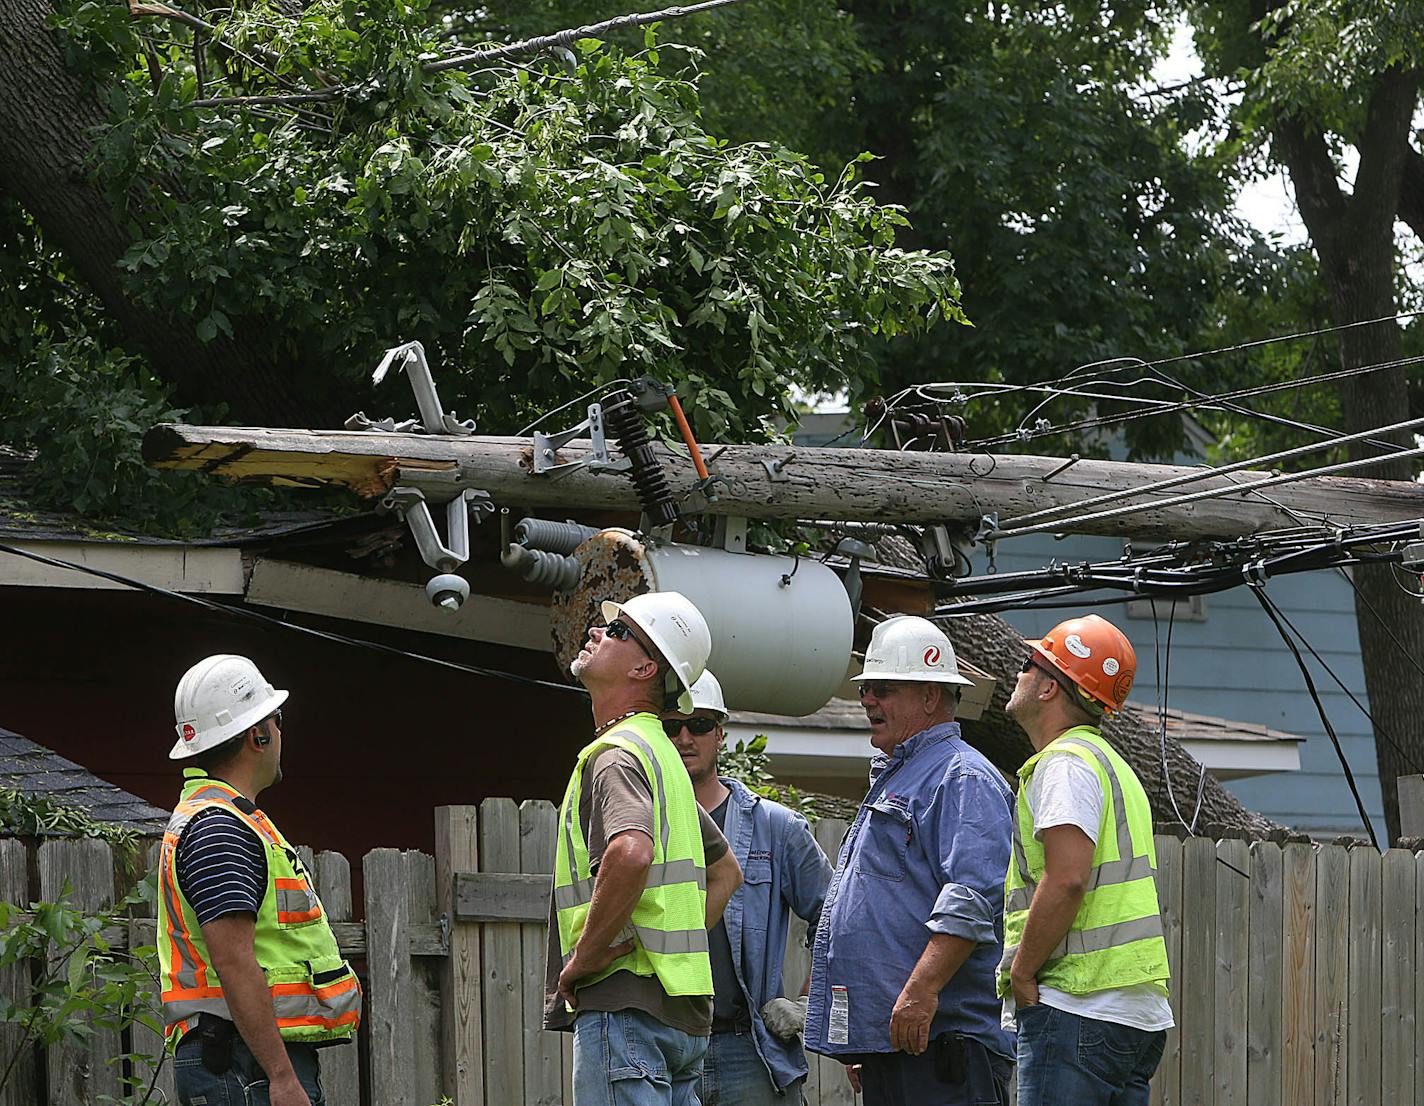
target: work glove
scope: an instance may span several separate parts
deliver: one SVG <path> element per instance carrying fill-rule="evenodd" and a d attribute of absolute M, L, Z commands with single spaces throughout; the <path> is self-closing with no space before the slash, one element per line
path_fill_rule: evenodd
<path fill-rule="evenodd" d="M 807 998 L 792 999 L 779 997 L 771 1000 L 763 1006 L 760 1012 L 764 1023 L 769 1031 L 780 1040 L 791 1041 L 803 1032 L 807 1014 Z"/>

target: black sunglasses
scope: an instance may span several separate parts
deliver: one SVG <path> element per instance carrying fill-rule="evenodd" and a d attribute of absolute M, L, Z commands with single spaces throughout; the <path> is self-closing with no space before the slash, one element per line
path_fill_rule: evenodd
<path fill-rule="evenodd" d="M 901 686 L 895 682 L 885 681 L 872 681 L 859 683 L 859 694 L 862 698 L 869 694 L 877 699 L 882 699 L 887 697 Z"/>
<path fill-rule="evenodd" d="M 609 622 L 604 629 L 605 634 L 618 640 L 627 640 L 631 638 L 651 660 L 652 655 L 644 644 L 633 632 L 629 624 L 621 619 L 614 619 Z"/>
<path fill-rule="evenodd" d="M 703 736 L 712 732 L 719 724 L 718 720 L 710 718 L 701 718 L 696 717 L 685 719 L 663 719 L 662 724 L 665 733 L 669 738 L 676 737 L 685 727 L 693 736 Z"/>

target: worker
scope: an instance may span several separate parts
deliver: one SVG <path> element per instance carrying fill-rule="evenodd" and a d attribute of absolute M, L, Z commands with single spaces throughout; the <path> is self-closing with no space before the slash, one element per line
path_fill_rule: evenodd
<path fill-rule="evenodd" d="M 358 1030 L 362 994 L 355 974 L 342 957 L 310 875 L 294 848 L 255 802 L 264 790 L 282 779 L 282 706 L 289 692 L 274 689 L 249 658 L 216 654 L 197 663 L 181 678 L 175 693 L 176 742 L 169 757 L 184 763 L 182 793 L 164 834 L 159 859 L 158 948 L 167 1043 L 175 1052 L 174 1075 L 179 1103 L 260 1102 L 280 1106 L 323 1106 L 316 1046 L 353 1040 Z"/>
<path fill-rule="evenodd" d="M 841 847 L 814 942 L 806 1046 L 847 1063 L 869 1106 L 951 1106 L 1007 1103 L 1014 1047 L 1012 1035 L 1003 1029 L 993 976 L 1002 951 L 1002 874 L 1010 854 L 1012 797 L 1003 776 L 962 737 L 954 716 L 961 688 L 973 683 L 960 674 L 952 645 L 941 630 L 924 618 L 899 616 L 876 626 L 859 680 L 860 699 L 870 724 L 871 744 L 889 760 L 876 775 Z"/>
<path fill-rule="evenodd" d="M 671 701 L 691 711 L 689 690 L 704 670 L 711 644 L 707 623 L 694 605 L 677 592 L 653 592 L 601 606 L 606 625 L 593 627 L 570 669 L 590 693 L 596 736 L 579 754 L 559 811 L 545 996 L 545 1028 L 574 1032 L 573 1097 L 575 1106 L 690 1103 L 701 1070 L 712 1022 L 713 990 L 707 930 L 715 924 L 741 879 L 740 868 L 712 819 L 697 805 L 690 780 L 658 717 Z"/>
<path fill-rule="evenodd" d="M 804 817 L 757 793 L 738 780 L 717 775 L 718 756 L 724 741 L 723 723 L 728 717 L 720 683 L 706 670 L 691 688 L 691 713 L 674 710 L 663 714 L 663 727 L 687 767 L 697 801 L 722 830 L 743 873 L 744 883 L 732 897 L 722 919 L 708 932 L 714 989 L 712 1031 L 697 1095 L 702 1106 L 784 1106 L 802 1103 L 802 1087 L 809 1071 L 800 1039 L 805 1020 L 804 979 L 797 982 L 798 999 L 783 996 L 782 969 L 792 911 L 809 925 L 808 936 L 815 932 L 831 870 Z"/>
<path fill-rule="evenodd" d="M 1017 1014 L 1018 1099 L 1021 1106 L 1071 1102 L 1078 1106 L 1144 1106 L 1173 1019 L 1167 996 L 1169 972 L 1154 875 L 1156 865 L 1151 810 L 1138 776 L 1100 732 L 1103 714 L 1122 710 L 1136 671 L 1136 656 L 1126 636 L 1106 619 L 1093 615 L 1063 622 L 1034 641 L 1005 708 L 1027 734 L 1036 752 L 1020 769 L 1013 862 L 1007 870 L 1005 952 L 997 980 L 1007 1022 Z"/>

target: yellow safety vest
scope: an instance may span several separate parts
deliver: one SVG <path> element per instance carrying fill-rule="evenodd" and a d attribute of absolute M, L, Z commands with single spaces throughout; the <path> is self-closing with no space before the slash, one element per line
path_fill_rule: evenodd
<path fill-rule="evenodd" d="M 1049 755 L 1073 755 L 1095 770 L 1104 794 L 1104 808 L 1085 896 L 1067 934 L 1038 971 L 1038 982 L 1075 995 L 1147 983 L 1166 993 L 1170 975 L 1154 875 L 1156 866 L 1150 803 L 1133 770 L 1094 727 L 1070 728 L 1021 767 L 1013 833 L 1013 858 L 1005 882 L 1005 949 L 996 984 L 1000 997 L 1010 992 L 1010 969 L 1022 937 L 1032 897 L 1044 873 L 1044 850 L 1036 837 L 1027 797 L 1029 784 L 1039 763 Z"/>
<path fill-rule="evenodd" d="M 251 827 L 265 846 L 268 884 L 256 917 L 253 951 L 269 985 L 277 1027 L 283 1040 L 302 1042 L 345 1040 L 356 1035 L 361 1011 L 361 990 L 355 974 L 342 957 L 326 916 L 299 856 L 264 813 L 256 809 L 232 786 L 193 768 L 186 769 L 183 791 L 165 832 L 161 846 L 158 918 L 158 947 L 167 1044 L 174 1049 L 202 1012 L 233 1020 L 196 917 L 177 880 L 176 855 L 179 838 L 190 820 L 205 808 L 222 807 Z"/>
<path fill-rule="evenodd" d="M 578 984 L 585 987 L 623 969 L 644 977 L 655 976 L 668 996 L 713 994 L 706 924 L 706 865 L 697 804 L 685 766 L 654 714 L 639 713 L 587 745 L 580 753 L 560 808 L 553 895 L 562 956 L 566 963 L 582 933 L 592 897 L 594 877 L 578 811 L 585 768 L 596 754 L 612 746 L 629 751 L 639 760 L 653 791 L 653 857 L 644 891 L 634 909 L 628 929 L 614 943 L 633 938 L 634 950 Z"/>

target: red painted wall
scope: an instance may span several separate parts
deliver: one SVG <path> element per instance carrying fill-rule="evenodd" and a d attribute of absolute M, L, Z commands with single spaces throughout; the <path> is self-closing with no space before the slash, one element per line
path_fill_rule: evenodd
<path fill-rule="evenodd" d="M 166 755 L 174 739 L 172 700 L 177 681 L 190 665 L 210 653 L 234 652 L 252 657 L 273 684 L 292 693 L 284 709 L 283 780 L 259 800 L 293 842 L 344 852 L 356 871 L 365 852 L 383 846 L 434 851 L 433 809 L 439 805 L 473 803 L 490 796 L 559 799 L 576 754 L 592 733 L 586 697 L 451 671 L 430 664 L 320 640 L 288 630 L 262 627 L 168 599 L 127 592 L 0 587 L 0 724 L 85 766 L 100 777 L 167 809 L 176 799 L 181 771 Z M 291 620 L 465 663 L 557 680 L 551 655 L 294 614 Z"/>

